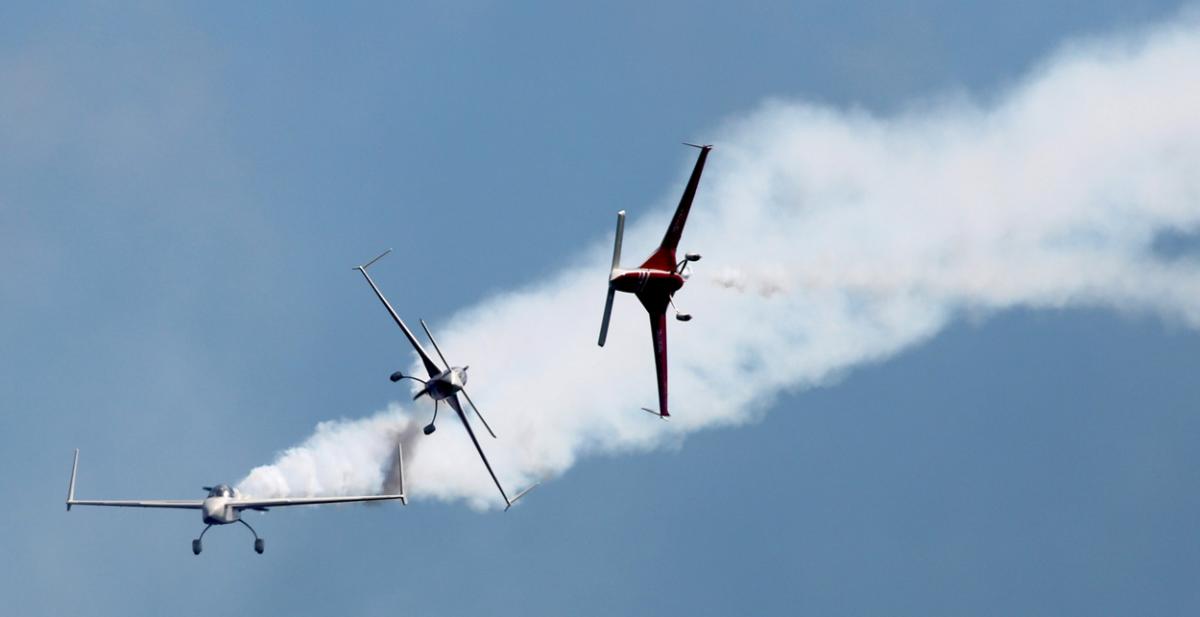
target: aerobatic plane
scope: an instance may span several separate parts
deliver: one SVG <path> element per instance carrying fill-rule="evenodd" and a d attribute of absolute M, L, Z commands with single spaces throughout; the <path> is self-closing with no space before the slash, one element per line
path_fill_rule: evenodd
<path fill-rule="evenodd" d="M 206 525 L 200 536 L 192 541 L 192 553 L 198 556 L 201 552 L 203 535 L 214 525 L 241 523 L 254 534 L 254 551 L 261 555 L 265 549 L 265 542 L 248 523 L 240 517 L 243 510 L 252 510 L 265 512 L 272 508 L 291 506 L 305 506 L 377 501 L 398 500 L 407 505 L 404 484 L 402 451 L 398 443 L 396 455 L 396 476 L 400 492 L 392 494 L 353 496 L 281 498 L 256 498 L 243 496 L 236 489 L 224 484 L 202 488 L 209 492 L 205 499 L 174 500 L 75 500 L 75 489 L 79 455 L 79 450 L 75 449 L 66 505 L 67 512 L 74 506 L 97 506 L 181 509 L 201 510 L 202 520 Z"/>
<path fill-rule="evenodd" d="M 446 359 L 424 321 L 419 321 L 439 357 L 447 368 L 443 369 L 433 360 L 394 309 L 367 272 L 367 268 L 390 253 L 389 249 L 365 264 L 354 268 L 362 273 L 377 296 L 417 353 L 428 375 L 428 380 L 396 371 L 390 377 L 391 382 L 398 382 L 403 379 L 411 379 L 423 385 L 412 400 L 426 396 L 434 401 L 433 420 L 423 428 L 424 435 L 431 435 L 436 429 L 436 421 L 439 403 L 444 401 L 456 412 L 472 441 L 488 472 L 506 503 L 506 512 L 517 501 L 537 485 L 532 486 L 522 491 L 510 500 L 492 468 L 464 412 L 457 395 L 461 392 L 491 436 L 496 436 L 464 388 L 468 379 L 468 366 L 452 366 Z"/>
<path fill-rule="evenodd" d="M 668 306 L 674 307 L 673 296 L 683 285 L 688 276 L 688 264 L 699 260 L 701 255 L 687 252 L 683 260 L 676 261 L 676 250 L 688 216 L 711 145 L 684 144 L 701 149 L 699 155 L 674 215 L 659 247 L 636 269 L 623 269 L 619 266 L 625 215 L 625 210 L 618 212 L 616 233 L 606 301 L 598 342 L 600 346 L 605 345 L 615 292 L 619 291 L 635 294 L 648 312 L 656 367 L 659 404 L 658 411 L 647 408 L 642 409 L 666 419 L 669 415 L 668 402 L 668 382 L 666 312 Z M 691 315 L 676 310 L 676 319 L 683 322 L 690 321 Z"/>

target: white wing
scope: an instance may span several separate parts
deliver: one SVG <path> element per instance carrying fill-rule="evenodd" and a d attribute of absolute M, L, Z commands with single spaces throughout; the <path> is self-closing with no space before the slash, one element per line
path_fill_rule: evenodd
<path fill-rule="evenodd" d="M 158 508 L 191 509 L 200 509 L 203 505 L 203 500 L 82 500 L 68 499 L 67 504 L 68 509 L 73 506 L 100 506 L 123 507 Z"/>
<path fill-rule="evenodd" d="M 89 506 L 130 507 L 153 508 L 191 509 L 200 509 L 203 505 L 203 500 L 76 500 L 74 497 L 76 476 L 79 456 L 79 450 L 75 448 L 74 459 L 66 504 L 67 510 L 76 505 Z"/>
<path fill-rule="evenodd" d="M 255 499 L 232 499 L 226 502 L 229 506 L 240 509 L 266 508 L 292 506 L 317 505 L 395 500 L 406 501 L 406 496 L 402 493 L 394 494 L 359 496 L 318 497 L 283 498 Z"/>
<path fill-rule="evenodd" d="M 238 509 L 254 509 L 278 507 L 333 504 L 398 500 L 407 505 L 403 464 L 403 458 L 402 445 L 397 443 L 396 470 L 399 492 L 391 494 L 355 496 L 272 498 L 257 499 L 253 498 L 236 498 L 229 500 L 227 504 Z"/>
<path fill-rule="evenodd" d="M 404 477 L 402 459 L 403 455 L 401 447 L 398 443 L 396 469 L 400 492 L 393 494 L 358 496 L 314 497 L 257 499 L 234 498 L 227 501 L 227 505 L 240 509 L 311 505 L 398 500 L 407 503 L 404 486 Z M 189 509 L 201 509 L 205 500 L 75 500 L 74 495 L 79 452 L 76 448 L 66 503 L 68 511 L 73 506 L 97 506 Z"/>

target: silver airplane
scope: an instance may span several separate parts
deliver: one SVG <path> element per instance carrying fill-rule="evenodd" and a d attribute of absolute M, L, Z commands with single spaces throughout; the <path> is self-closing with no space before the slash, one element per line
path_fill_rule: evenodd
<path fill-rule="evenodd" d="M 436 421 L 439 402 L 445 401 L 456 412 L 472 441 L 488 472 L 506 503 L 506 511 L 537 485 L 532 486 L 518 493 L 514 498 L 510 499 L 493 470 L 464 412 L 457 395 L 462 393 L 492 438 L 496 436 L 466 391 L 465 386 L 468 380 L 468 366 L 452 366 L 446 359 L 424 321 L 418 320 L 438 355 L 447 368 L 443 369 L 433 360 L 394 309 L 367 272 L 369 267 L 390 253 L 390 248 L 364 265 L 353 268 L 362 273 L 374 292 L 418 354 L 428 375 L 428 380 L 396 371 L 390 377 L 391 382 L 398 382 L 403 379 L 411 379 L 423 385 L 412 400 L 427 396 L 434 401 L 433 420 L 423 428 L 424 435 L 431 435 L 436 429 Z"/>
<path fill-rule="evenodd" d="M 75 487 L 79 456 L 79 449 L 75 450 L 66 505 L 67 512 L 74 506 L 99 506 L 182 509 L 201 510 L 202 519 L 206 526 L 198 538 L 192 540 L 192 551 L 197 556 L 201 552 L 203 535 L 214 525 L 240 523 L 246 526 L 255 537 L 254 550 L 261 555 L 265 549 L 264 541 L 241 516 L 242 510 L 253 510 L 265 512 L 270 508 L 280 507 L 398 500 L 407 505 L 405 492 L 401 448 L 397 445 L 396 472 L 399 485 L 399 493 L 378 495 L 257 499 L 244 497 L 237 491 L 224 483 L 211 487 L 202 487 L 209 492 L 205 499 L 175 500 L 75 500 Z"/>

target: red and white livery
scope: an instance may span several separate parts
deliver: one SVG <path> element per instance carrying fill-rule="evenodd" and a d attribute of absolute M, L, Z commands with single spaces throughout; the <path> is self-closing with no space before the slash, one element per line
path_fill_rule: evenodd
<path fill-rule="evenodd" d="M 635 294 L 648 312 L 656 366 L 659 403 L 658 411 L 642 408 L 663 418 L 668 417 L 668 388 L 666 314 L 668 306 L 674 307 L 673 297 L 686 281 L 688 263 L 700 260 L 700 254 L 687 253 L 681 261 L 676 259 L 676 250 L 688 216 L 711 145 L 686 144 L 701 150 L 672 220 L 658 248 L 638 268 L 622 269 L 619 265 L 625 216 L 625 210 L 618 212 L 616 234 L 606 302 L 598 342 L 601 347 L 605 344 L 615 293 L 619 291 Z M 676 311 L 676 320 L 687 322 L 691 319 L 690 315 Z"/>

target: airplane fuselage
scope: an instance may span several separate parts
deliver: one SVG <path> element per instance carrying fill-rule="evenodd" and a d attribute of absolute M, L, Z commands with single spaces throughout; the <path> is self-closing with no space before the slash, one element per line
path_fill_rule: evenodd
<path fill-rule="evenodd" d="M 448 398 L 461 391 L 467 382 L 467 367 L 453 367 L 430 378 L 420 394 L 425 394 L 438 401 Z"/>
<path fill-rule="evenodd" d="M 234 523 L 238 521 L 241 513 L 236 509 L 227 505 L 229 497 L 221 497 L 209 497 L 204 500 L 202 510 L 202 519 L 205 524 L 216 525 L 220 525 Z"/>
<path fill-rule="evenodd" d="M 670 297 L 684 285 L 684 277 L 675 272 L 648 268 L 638 268 L 627 270 L 616 270 L 611 277 L 611 284 L 615 290 L 630 293 Z"/>

